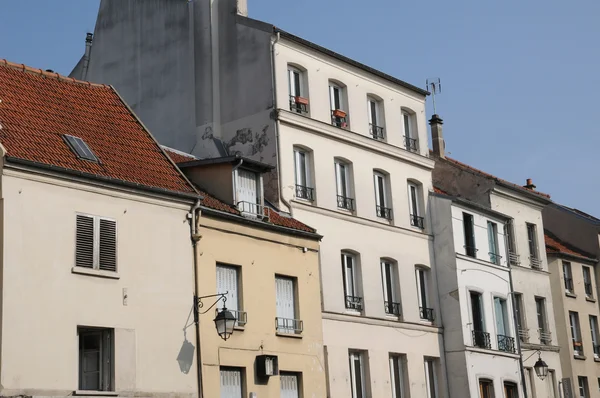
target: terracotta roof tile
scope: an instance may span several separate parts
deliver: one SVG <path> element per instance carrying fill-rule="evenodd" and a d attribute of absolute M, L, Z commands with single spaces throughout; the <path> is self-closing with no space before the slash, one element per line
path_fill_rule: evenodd
<path fill-rule="evenodd" d="M 545 237 L 545 243 L 547 252 L 550 253 L 566 254 L 584 258 L 594 262 L 596 260 L 592 258 L 591 259 L 590 255 L 578 250 L 574 250 L 558 240 L 557 238 L 550 236 L 546 230 Z"/>
<path fill-rule="evenodd" d="M 170 161 L 150 134 L 146 131 L 119 96 L 110 86 L 82 82 L 56 74 L 0 60 L 0 143 L 6 148 L 8 157 L 44 164 L 164 190 L 194 194 L 194 190 L 181 173 Z M 99 159 L 99 163 L 79 159 L 64 141 L 63 134 L 71 135 L 82 138 Z"/>
<path fill-rule="evenodd" d="M 182 163 L 197 160 L 198 158 L 190 154 L 185 153 L 165 146 L 162 146 L 163 149 L 173 161 L 175 163 Z"/>

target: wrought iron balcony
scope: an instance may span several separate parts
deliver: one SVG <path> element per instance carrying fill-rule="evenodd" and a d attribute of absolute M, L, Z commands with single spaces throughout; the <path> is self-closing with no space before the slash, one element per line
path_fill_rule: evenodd
<path fill-rule="evenodd" d="M 339 110 L 333 110 L 332 109 L 331 114 L 332 125 L 342 128 L 347 128 L 348 126 L 348 116 L 345 111 Z"/>
<path fill-rule="evenodd" d="M 434 309 L 425 307 L 419 307 L 420 309 L 420 318 L 424 320 L 427 320 L 433 322 L 434 318 Z"/>
<path fill-rule="evenodd" d="M 564 283 L 565 291 L 569 293 L 573 293 L 573 282 L 572 278 L 568 277 L 565 277 L 564 279 Z"/>
<path fill-rule="evenodd" d="M 297 113 L 301 114 L 306 115 L 309 113 L 308 103 L 308 99 L 298 96 L 290 96 L 290 110 Z"/>
<path fill-rule="evenodd" d="M 583 345 L 582 341 L 573 341 L 573 345 L 574 355 L 579 356 L 584 356 L 584 352 Z"/>
<path fill-rule="evenodd" d="M 478 250 L 476 247 L 472 246 L 464 245 L 466 255 L 470 257 L 477 258 L 477 254 Z"/>
<path fill-rule="evenodd" d="M 362 297 L 354 296 L 350 296 L 346 295 L 345 298 L 345 305 L 347 309 L 350 309 L 358 311 L 362 311 L 363 305 L 363 299 Z"/>
<path fill-rule="evenodd" d="M 400 303 L 385 301 L 384 304 L 385 308 L 385 312 L 386 314 L 400 316 L 401 314 L 401 310 Z"/>
<path fill-rule="evenodd" d="M 483 331 L 473 330 L 472 334 L 473 336 L 473 346 L 475 347 L 487 349 L 491 349 L 491 347 L 490 334 L 486 332 Z"/>
<path fill-rule="evenodd" d="M 295 187 L 295 194 L 296 198 L 305 199 L 305 200 L 314 201 L 314 188 L 312 188 L 296 184 Z"/>
<path fill-rule="evenodd" d="M 491 252 L 489 252 L 490 260 L 491 263 L 498 265 L 502 264 L 501 263 L 502 256 L 498 254 Z"/>
<path fill-rule="evenodd" d="M 513 337 L 502 335 L 497 335 L 498 341 L 498 350 L 506 352 L 514 353 L 516 352 L 515 347 L 515 340 Z"/>
<path fill-rule="evenodd" d="M 424 217 L 418 216 L 419 215 L 410 214 L 410 220 L 411 226 L 417 227 L 421 229 L 424 229 Z"/>
<path fill-rule="evenodd" d="M 591 282 L 584 282 L 584 285 L 586 297 L 590 298 L 593 297 L 592 285 Z"/>
<path fill-rule="evenodd" d="M 261 204 L 244 201 L 239 201 L 236 206 L 243 216 L 254 218 L 269 219 L 269 213 L 265 211 L 265 207 Z"/>
<path fill-rule="evenodd" d="M 405 145 L 405 146 L 408 151 L 417 152 L 418 152 L 418 140 L 416 139 L 405 136 L 404 135 Z"/>
<path fill-rule="evenodd" d="M 302 320 L 286 318 L 276 317 L 276 331 L 280 333 L 297 334 L 302 333 L 303 329 L 303 322 Z"/>
<path fill-rule="evenodd" d="M 518 332 L 519 337 L 521 342 L 526 343 L 530 342 L 529 341 L 530 336 L 529 335 L 529 330 L 527 329 L 519 329 Z"/>
<path fill-rule="evenodd" d="M 384 207 L 377 205 L 376 208 L 376 213 L 377 217 L 384 218 L 388 220 L 392 220 L 392 209 L 390 208 Z"/>
<path fill-rule="evenodd" d="M 385 139 L 385 135 L 384 128 L 373 124 L 369 125 L 370 134 L 374 140 L 383 140 Z"/>
<path fill-rule="evenodd" d="M 338 208 L 340 208 L 352 211 L 354 210 L 354 200 L 353 198 L 349 198 L 341 195 L 337 195 L 337 204 Z"/>
<path fill-rule="evenodd" d="M 531 268 L 536 269 L 542 269 L 542 260 L 539 259 L 534 257 L 530 257 L 530 262 Z"/>
<path fill-rule="evenodd" d="M 538 335 L 540 343 L 546 345 L 550 345 L 552 340 L 551 333 L 551 332 L 544 329 L 538 329 Z"/>
<path fill-rule="evenodd" d="M 520 256 L 517 254 L 513 252 L 509 252 L 508 255 L 508 261 L 511 266 L 519 266 L 520 264 Z"/>

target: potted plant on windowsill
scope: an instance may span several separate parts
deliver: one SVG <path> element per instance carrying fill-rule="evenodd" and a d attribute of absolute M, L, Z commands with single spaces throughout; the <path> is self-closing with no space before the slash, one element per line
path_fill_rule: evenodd
<path fill-rule="evenodd" d="M 334 110 L 333 111 L 333 116 L 339 118 L 345 118 L 347 115 L 345 111 L 338 109 Z"/>

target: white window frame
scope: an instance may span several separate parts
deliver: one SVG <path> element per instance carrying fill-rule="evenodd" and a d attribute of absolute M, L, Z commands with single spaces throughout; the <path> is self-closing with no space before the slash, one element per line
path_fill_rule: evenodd
<path fill-rule="evenodd" d="M 345 111 L 344 96 L 344 88 L 337 84 L 330 81 L 329 84 L 330 102 L 330 106 L 331 110 L 340 110 Z M 337 98 L 339 107 L 335 108 L 335 94 L 337 91 Z"/>
<path fill-rule="evenodd" d="M 383 123 L 382 116 L 380 101 L 373 97 L 369 96 L 367 98 L 367 105 L 368 117 L 369 125 L 375 126 L 383 128 Z"/>
<path fill-rule="evenodd" d="M 595 346 L 599 345 L 600 338 L 598 328 L 598 317 L 594 315 L 589 315 L 589 320 L 590 328 L 592 343 L 593 347 L 592 347 L 595 359 L 599 359 L 600 357 L 599 353 L 596 353 Z"/>
<path fill-rule="evenodd" d="M 419 187 L 416 183 L 409 182 L 408 185 L 409 212 L 410 215 L 421 217 L 420 202 L 419 204 L 420 198 L 420 192 Z"/>
<path fill-rule="evenodd" d="M 404 110 L 401 111 L 402 117 L 402 127 L 404 136 L 408 138 L 416 139 L 417 138 L 413 136 L 413 119 L 412 114 Z M 407 123 L 408 121 L 408 130 L 406 129 Z"/>
<path fill-rule="evenodd" d="M 261 205 L 263 196 L 262 189 L 262 178 L 260 174 L 254 171 L 243 168 L 235 169 L 235 184 L 236 206 L 238 202 L 245 202 L 257 205 Z M 252 176 L 254 181 L 254 196 L 252 201 L 249 197 L 242 197 L 242 186 L 245 184 L 242 184 L 242 178 L 247 177 L 248 182 Z"/>
<path fill-rule="evenodd" d="M 425 268 L 421 267 L 416 267 L 415 271 L 417 286 L 418 301 L 419 307 L 426 308 L 431 308 L 429 301 L 430 300 L 429 293 L 429 288 L 428 284 L 429 280 L 429 270 Z"/>
<path fill-rule="evenodd" d="M 438 388 L 437 379 L 436 364 L 434 359 L 429 358 L 424 360 L 425 375 L 426 381 L 427 398 L 438 398 Z"/>
<path fill-rule="evenodd" d="M 404 398 L 405 394 L 405 387 L 406 383 L 405 378 L 405 356 L 397 354 L 390 354 L 389 360 L 390 364 L 390 375 L 392 391 L 392 398 Z"/>
<path fill-rule="evenodd" d="M 344 291 L 346 296 L 360 297 L 358 287 L 356 276 L 356 260 L 357 256 L 351 253 L 346 252 L 342 252 L 341 256 L 342 256 L 343 273 L 344 283 Z M 350 273 L 348 273 L 348 269 L 350 269 Z"/>
<path fill-rule="evenodd" d="M 388 198 L 387 189 L 388 191 L 387 182 L 387 176 L 380 172 L 374 171 L 374 179 L 375 195 L 376 205 L 385 208 L 391 208 L 388 202 Z M 383 197 L 381 197 L 381 192 L 383 193 Z"/>
<path fill-rule="evenodd" d="M 382 288 L 383 292 L 384 302 L 398 303 L 399 294 L 396 281 L 398 277 L 397 270 L 397 266 L 395 262 L 381 258 L 380 262 L 382 278 Z"/>
<path fill-rule="evenodd" d="M 579 397 L 582 398 L 589 398 L 589 388 L 587 384 L 587 377 L 583 376 L 578 376 L 578 385 Z"/>
<path fill-rule="evenodd" d="M 245 326 L 245 313 L 243 318 L 242 315 L 242 308 L 241 281 L 241 267 L 227 264 L 217 263 L 216 268 L 216 282 L 217 294 L 227 293 L 226 297 L 227 299 L 226 303 L 222 303 L 220 307 L 227 307 L 228 310 L 232 311 L 238 320 L 236 326 Z"/>
<path fill-rule="evenodd" d="M 508 317 L 508 303 L 507 299 L 503 297 L 496 296 L 493 298 L 494 306 L 494 312 L 496 323 L 496 334 L 506 336 L 512 336 L 511 329 L 510 321 Z M 502 324 L 502 330 L 499 329 L 500 321 Z"/>
<path fill-rule="evenodd" d="M 295 172 L 295 184 L 309 188 L 312 188 L 311 161 L 311 152 L 296 147 L 294 150 Z M 301 158 L 304 157 L 304 168 L 301 167 Z M 304 184 L 301 183 L 304 178 Z"/>
<path fill-rule="evenodd" d="M 582 342 L 581 330 L 579 320 L 578 312 L 573 311 L 569 311 L 569 321 L 570 325 L 571 337 L 574 353 L 574 355 L 580 356 L 582 351 L 575 349 L 574 342 Z"/>
<path fill-rule="evenodd" d="M 367 398 L 366 391 L 365 368 L 364 356 L 363 352 L 355 351 L 351 351 L 349 355 L 350 369 L 350 377 L 352 394 L 352 398 Z M 357 381 L 356 377 L 357 373 L 356 368 L 356 362 L 358 361 L 360 368 L 358 371 L 360 379 L 360 391 L 357 391 Z"/>
<path fill-rule="evenodd" d="M 566 279 L 570 279 L 571 281 L 572 286 L 573 284 L 572 270 L 571 263 L 567 261 L 562 261 L 563 275 L 563 283 L 565 290 L 565 292 L 569 293 L 573 293 L 572 289 L 567 289 L 566 283 Z"/>
<path fill-rule="evenodd" d="M 498 235 L 498 225 L 495 221 L 487 220 L 487 228 L 489 256 L 490 262 L 497 265 L 501 265 L 502 263 L 500 252 L 499 242 Z"/>
<path fill-rule="evenodd" d="M 79 346 L 78 351 L 79 359 L 78 384 L 80 390 L 91 391 L 114 391 L 114 385 L 115 377 L 114 370 L 115 356 L 114 333 L 114 329 L 106 328 L 94 328 L 78 327 L 78 342 Z M 99 370 L 98 375 L 99 388 L 94 390 L 85 385 L 85 381 L 83 376 L 85 356 L 84 335 L 95 335 L 99 338 L 98 361 Z"/>
<path fill-rule="evenodd" d="M 299 323 L 297 297 L 297 278 L 284 275 L 275 275 L 276 297 L 276 306 L 277 318 L 297 320 Z M 285 325 L 279 325 L 277 330 L 286 333 L 297 333 L 298 331 L 292 327 Z M 289 290 L 291 290 L 291 294 L 289 294 Z M 288 288 L 291 284 L 291 289 Z"/>
<path fill-rule="evenodd" d="M 537 234 L 537 225 L 532 223 L 526 223 L 527 236 L 528 240 L 528 246 L 530 254 L 530 258 L 535 259 L 540 259 L 539 244 Z M 532 236 L 529 235 L 531 230 Z"/>
<path fill-rule="evenodd" d="M 220 398 L 243 398 L 244 390 L 244 374 L 243 369 L 239 368 L 221 367 L 220 370 Z M 228 386 L 226 382 L 231 382 Z"/>
<path fill-rule="evenodd" d="M 584 293 L 586 293 L 586 297 L 589 298 L 593 298 L 593 291 L 592 275 L 591 268 L 587 266 L 582 266 L 582 274 L 584 285 Z M 591 295 L 588 295 L 585 291 L 585 284 L 588 283 L 591 285 L 592 293 Z M 586 279 L 586 275 L 587 273 L 587 277 Z"/>
<path fill-rule="evenodd" d="M 301 97 L 306 98 L 304 94 L 304 72 L 298 68 L 294 67 L 295 66 L 288 65 L 288 83 L 289 95 L 292 97 Z M 295 87 L 295 74 L 299 75 L 298 76 L 298 81 L 299 87 Z"/>
<path fill-rule="evenodd" d="M 280 372 L 280 398 L 300 398 L 301 384 L 301 378 L 299 374 L 290 372 Z"/>
<path fill-rule="evenodd" d="M 335 162 L 336 186 L 337 195 L 342 196 L 346 198 L 352 198 L 353 195 L 350 193 L 352 192 L 350 180 L 350 166 L 348 163 L 338 159 L 336 159 Z"/>
<path fill-rule="evenodd" d="M 117 273 L 119 271 L 118 256 L 118 244 L 119 240 L 118 233 L 118 224 L 116 219 L 83 213 L 76 213 L 75 237 L 74 267 L 78 269 L 92 269 L 96 271 L 109 272 Z M 93 234 L 92 267 L 81 266 L 77 264 L 77 219 L 79 217 L 84 217 L 92 219 L 93 225 Z M 115 270 L 106 270 L 100 269 L 100 227 L 101 221 L 106 221 L 114 223 L 115 233 L 115 251 L 114 255 L 115 259 Z"/>

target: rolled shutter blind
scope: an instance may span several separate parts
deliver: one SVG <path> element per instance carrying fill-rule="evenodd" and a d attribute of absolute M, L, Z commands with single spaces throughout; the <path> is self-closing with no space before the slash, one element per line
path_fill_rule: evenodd
<path fill-rule="evenodd" d="M 114 221 L 104 219 L 100 219 L 99 254 L 99 270 L 116 271 L 116 222 Z"/>
<path fill-rule="evenodd" d="M 93 254 L 94 252 L 94 220 L 92 217 L 81 215 L 76 215 L 76 254 L 75 265 L 79 267 L 93 268 L 94 262 Z"/>

